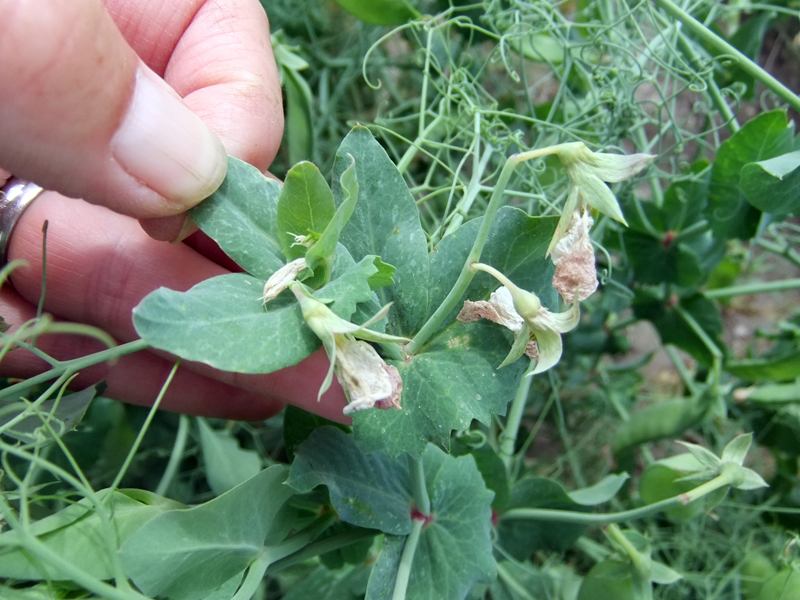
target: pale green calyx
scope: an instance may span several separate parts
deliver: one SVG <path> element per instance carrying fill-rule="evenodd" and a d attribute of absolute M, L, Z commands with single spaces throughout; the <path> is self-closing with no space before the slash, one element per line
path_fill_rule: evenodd
<path fill-rule="evenodd" d="M 304 285 L 294 281 L 290 286 L 300 305 L 304 320 L 322 342 L 330 361 L 330 367 L 318 394 L 318 401 L 329 388 L 335 373 L 350 402 L 342 411 L 347 415 L 353 412 L 370 408 L 400 408 L 400 396 L 402 389 L 402 382 L 397 368 L 386 363 L 370 345 L 357 339 L 375 342 L 404 343 L 411 340 L 368 329 L 369 326 L 383 319 L 392 305 L 387 305 L 362 325 L 356 325 L 338 316 L 321 301 L 315 298 Z"/>
<path fill-rule="evenodd" d="M 553 239 L 548 249 L 548 255 L 566 233 L 575 210 L 585 211 L 587 206 L 592 207 L 627 226 L 626 222 L 616 198 L 606 183 L 614 183 L 631 178 L 647 166 L 656 157 L 648 154 L 621 155 L 593 152 L 582 142 L 560 144 L 553 148 L 565 169 L 572 185 Z"/>
<path fill-rule="evenodd" d="M 502 367 L 515 361 L 526 353 L 531 356 L 529 344 L 534 337 L 538 348 L 538 356 L 535 368 L 528 373 L 529 376 L 543 372 L 555 366 L 560 360 L 563 350 L 561 334 L 572 330 L 577 326 L 580 316 L 579 304 L 575 301 L 567 312 L 553 313 L 544 307 L 536 294 L 521 289 L 493 267 L 480 263 L 473 263 L 470 268 L 489 273 L 502 283 L 510 296 L 514 306 L 501 307 L 500 312 L 510 313 L 515 312 L 522 321 L 521 329 L 518 331 L 503 321 L 496 321 L 515 331 L 516 337 L 509 354 L 500 366 Z M 501 299 L 509 296 L 498 294 L 497 298 Z M 512 324 L 515 320 L 511 318 L 506 320 Z"/>
<path fill-rule="evenodd" d="M 725 473 L 731 480 L 731 487 L 743 490 L 751 490 L 769 486 L 761 476 L 751 469 L 744 467 L 743 463 L 752 442 L 752 433 L 737 436 L 726 445 L 720 457 L 701 446 L 685 442 L 679 442 L 690 452 L 665 459 L 659 462 L 677 470 L 688 473 L 684 480 L 709 479 Z"/>

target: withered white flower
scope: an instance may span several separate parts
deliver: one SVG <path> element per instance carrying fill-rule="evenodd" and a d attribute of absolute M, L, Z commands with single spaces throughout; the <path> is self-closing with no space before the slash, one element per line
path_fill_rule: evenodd
<path fill-rule="evenodd" d="M 576 300 L 583 301 L 596 291 L 599 283 L 596 274 L 594 249 L 588 234 L 594 221 L 589 214 L 576 210 L 563 238 L 555 246 L 551 254 L 552 261 L 556 266 L 556 271 L 552 283 L 555 288 L 568 304 Z"/>
<path fill-rule="evenodd" d="M 298 258 L 282 267 L 270 276 L 265 285 L 262 299 L 265 304 L 279 295 L 288 287 L 307 266 L 306 262 L 304 258 Z"/>
<path fill-rule="evenodd" d="M 536 340 L 539 355 L 535 368 L 528 373 L 529 376 L 543 372 L 555 366 L 560 360 L 563 349 L 561 334 L 572 330 L 577 326 L 580 316 L 579 304 L 575 301 L 567 312 L 553 313 L 544 307 L 536 294 L 520 289 L 501 273 L 492 267 L 481 263 L 473 263 L 470 268 L 489 273 L 504 285 L 512 299 L 514 310 L 523 321 L 522 327 L 516 336 L 510 352 L 500 367 L 514 362 L 524 354 L 532 335 Z"/>
<path fill-rule="evenodd" d="M 298 300 L 306 323 L 321 340 L 330 360 L 330 367 L 318 394 L 318 401 L 331 385 L 334 371 L 350 402 L 344 409 L 344 414 L 376 407 L 382 409 L 395 408 L 400 409 L 402 382 L 396 367 L 386 364 L 371 345 L 357 339 L 378 342 L 406 343 L 409 339 L 375 331 L 367 328 L 384 318 L 392 305 L 388 304 L 362 325 L 353 324 L 335 314 L 322 302 L 313 297 L 304 285 L 294 282 L 290 287 Z"/>
<path fill-rule="evenodd" d="M 524 321 L 514 308 L 512 296 L 507 287 L 503 286 L 491 293 L 489 301 L 466 301 L 456 319 L 462 322 L 470 322 L 481 319 L 486 319 L 504 326 L 513 332 L 516 340 L 523 328 Z M 533 360 L 538 360 L 539 355 L 536 342 L 529 340 L 523 353 Z"/>
<path fill-rule="evenodd" d="M 575 210 L 586 211 L 586 207 L 590 206 L 620 222 L 627 225 L 617 200 L 613 193 L 605 183 L 614 183 L 631 178 L 647 166 L 656 157 L 646 154 L 620 155 L 592 152 L 581 142 L 560 144 L 555 152 L 566 169 L 571 184 L 571 188 L 553 239 L 548 249 L 548 255 L 565 235 Z"/>

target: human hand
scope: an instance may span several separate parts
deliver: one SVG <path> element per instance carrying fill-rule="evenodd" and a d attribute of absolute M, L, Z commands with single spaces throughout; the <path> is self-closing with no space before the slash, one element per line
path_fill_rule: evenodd
<path fill-rule="evenodd" d="M 226 272 L 226 258 L 199 233 L 191 237 L 191 244 L 166 244 L 150 239 L 175 240 L 189 233 L 184 211 L 211 193 L 224 178 L 227 152 L 265 170 L 274 156 L 283 131 L 278 76 L 270 50 L 268 22 L 257 0 L 108 0 L 104 7 L 99 0 L 43 1 L 35 3 L 0 1 L 0 80 L 14 82 L 13 86 L 0 86 L 0 167 L 48 188 L 21 216 L 7 251 L 10 259 L 24 258 L 31 266 L 13 273 L 14 290 L 4 287 L 0 294 L 0 314 L 16 325 L 34 316 L 41 290 L 42 222 L 49 221 L 45 310 L 61 318 L 96 325 L 124 342 L 135 338 L 130 310 L 149 292 L 160 286 L 183 290 L 209 277 Z M 327 369 L 325 354 L 316 354 L 297 366 L 267 376 L 244 376 L 184 363 L 161 406 L 172 410 L 233 418 L 262 418 L 275 412 L 287 400 L 337 419 L 345 399 L 337 386 L 319 406 L 315 395 Z M 147 352 L 124 357 L 114 366 L 98 366 L 83 373 L 75 383 L 89 384 L 104 376 L 110 385 L 105 395 L 140 404 L 152 403 L 173 361 Z M 94 341 L 67 336 L 44 336 L 37 345 L 60 360 L 100 349 Z M 45 364 L 29 353 L 13 352 L 0 365 L 0 373 L 24 378 L 42 370 Z M 9 175 L 0 171 L 0 186 Z M 84 198 L 98 207 L 67 196 Z"/>

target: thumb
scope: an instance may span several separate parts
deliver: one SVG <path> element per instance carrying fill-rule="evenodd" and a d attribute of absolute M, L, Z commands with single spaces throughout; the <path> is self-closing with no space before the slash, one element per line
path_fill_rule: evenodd
<path fill-rule="evenodd" d="M 227 166 L 225 150 L 215 134 L 185 105 L 178 95 L 139 59 L 122 36 L 100 0 L 35 0 L 26 2 L 0 1 L 0 81 L 8 83 L 0 86 L 0 167 L 19 176 L 66 195 L 80 198 L 141 219 L 179 214 L 211 194 L 223 180 Z"/>

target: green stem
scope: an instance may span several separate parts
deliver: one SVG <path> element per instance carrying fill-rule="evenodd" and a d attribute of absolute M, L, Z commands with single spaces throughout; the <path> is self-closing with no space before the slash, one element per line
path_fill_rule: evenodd
<path fill-rule="evenodd" d="M 408 583 L 411 572 L 411 568 L 422 528 L 425 521 L 421 519 L 414 519 L 412 522 L 412 530 L 406 539 L 402 555 L 399 563 L 392 600 L 405 600 Z"/>
<path fill-rule="evenodd" d="M 652 571 L 652 564 L 647 557 L 643 556 L 624 535 L 622 531 L 614 524 L 610 524 L 607 529 L 609 535 L 624 551 L 628 556 L 637 572 L 645 579 L 649 578 Z"/>
<path fill-rule="evenodd" d="M 476 273 L 469 267 L 474 263 L 479 261 L 482 250 L 485 245 L 496 213 L 500 206 L 506 188 L 513 172 L 517 165 L 522 161 L 522 154 L 515 154 L 508 158 L 501 172 L 480 225 L 475 241 L 456 282 L 445 299 L 412 340 L 406 347 L 406 353 L 410 355 L 416 354 L 430 337 L 438 330 L 445 319 L 452 311 L 460 300 Z"/>
<path fill-rule="evenodd" d="M 601 514 L 584 513 L 565 510 L 522 508 L 512 509 L 501 515 L 501 520 L 525 519 L 538 521 L 570 523 L 592 525 L 603 525 L 627 521 L 644 517 L 673 508 L 686 505 L 716 490 L 732 484 L 732 476 L 728 473 L 722 473 L 713 479 L 685 493 L 642 507 L 625 511 Z"/>
<path fill-rule="evenodd" d="M 800 112 L 800 98 L 789 89 L 768 73 L 751 59 L 727 42 L 712 32 L 704 25 L 683 10 L 671 0 L 654 0 L 654 3 L 680 22 L 708 46 L 721 53 L 732 57 L 737 61 L 737 65 L 746 73 L 760 82 L 796 110 Z"/>
<path fill-rule="evenodd" d="M 533 596 L 532 596 L 526 587 L 513 576 L 503 564 L 497 564 L 497 574 L 499 579 L 512 591 L 519 597 L 525 600 L 538 600 Z"/>
<path fill-rule="evenodd" d="M 423 515 L 427 517 L 431 515 L 431 506 L 425 482 L 425 475 L 423 466 L 421 460 L 415 459 L 409 456 L 408 459 L 411 481 L 412 493 L 415 500 L 417 510 Z"/>
<path fill-rule="evenodd" d="M 118 473 L 110 487 L 113 490 L 117 489 L 138 450 L 163 398 L 173 379 L 182 360 L 178 359 L 171 370 L 145 420 Z"/>
<path fill-rule="evenodd" d="M 460 227 L 473 204 L 481 188 L 481 180 L 494 149 L 490 144 L 487 144 L 481 157 L 474 170 L 469 184 L 464 196 L 451 214 L 442 238 L 446 237 L 452 234 Z"/>
<path fill-rule="evenodd" d="M 309 544 L 299 551 L 271 564 L 267 570 L 267 573 L 272 574 L 289 567 L 304 562 L 309 559 L 356 543 L 364 539 L 370 538 L 374 538 L 378 532 L 368 529 L 355 529 L 314 542 Z"/>
<path fill-rule="evenodd" d="M 236 593 L 230 600 L 251 600 L 264 577 L 271 560 L 271 556 L 269 552 L 262 552 L 250 566 L 245 577 Z"/>
<path fill-rule="evenodd" d="M 714 359 L 721 360 L 723 355 L 720 349 L 703 328 L 690 313 L 683 308 L 680 304 L 677 304 L 673 307 L 676 312 L 702 341 Z"/>
<path fill-rule="evenodd" d="M 25 390 L 64 374 L 71 375 L 85 368 L 148 348 L 149 344 L 145 340 L 140 339 L 131 342 L 92 354 L 87 356 L 65 361 L 60 361 L 58 365 L 47 371 L 6 388 L 0 391 L 0 399 L 16 395 L 21 395 Z"/>
<path fill-rule="evenodd" d="M 760 282 L 709 290 L 703 293 L 708 298 L 712 298 L 716 299 L 723 298 L 730 298 L 736 296 L 763 293 L 768 293 L 778 291 L 796 289 L 800 288 L 800 278 L 781 280 L 780 281 Z"/>
<path fill-rule="evenodd" d="M 434 129 L 438 126 L 442 119 L 442 115 L 437 115 L 437 117 L 432 120 L 412 143 L 400 159 L 396 165 L 398 170 L 401 174 L 404 173 L 415 157 L 421 148 L 421 144 L 425 141 Z"/>
<path fill-rule="evenodd" d="M 172 451 L 167 466 L 155 491 L 156 495 L 166 496 L 178 470 L 188 439 L 190 420 L 187 415 L 180 415 L 178 429 Z"/>
<path fill-rule="evenodd" d="M 527 372 L 522 378 L 520 382 L 510 408 L 503 433 L 499 436 L 500 448 L 500 455 L 507 469 L 509 468 L 513 457 L 519 428 L 527 400 L 533 377 L 526 376 Z M 532 361 L 527 369 L 530 370 L 536 363 Z"/>

